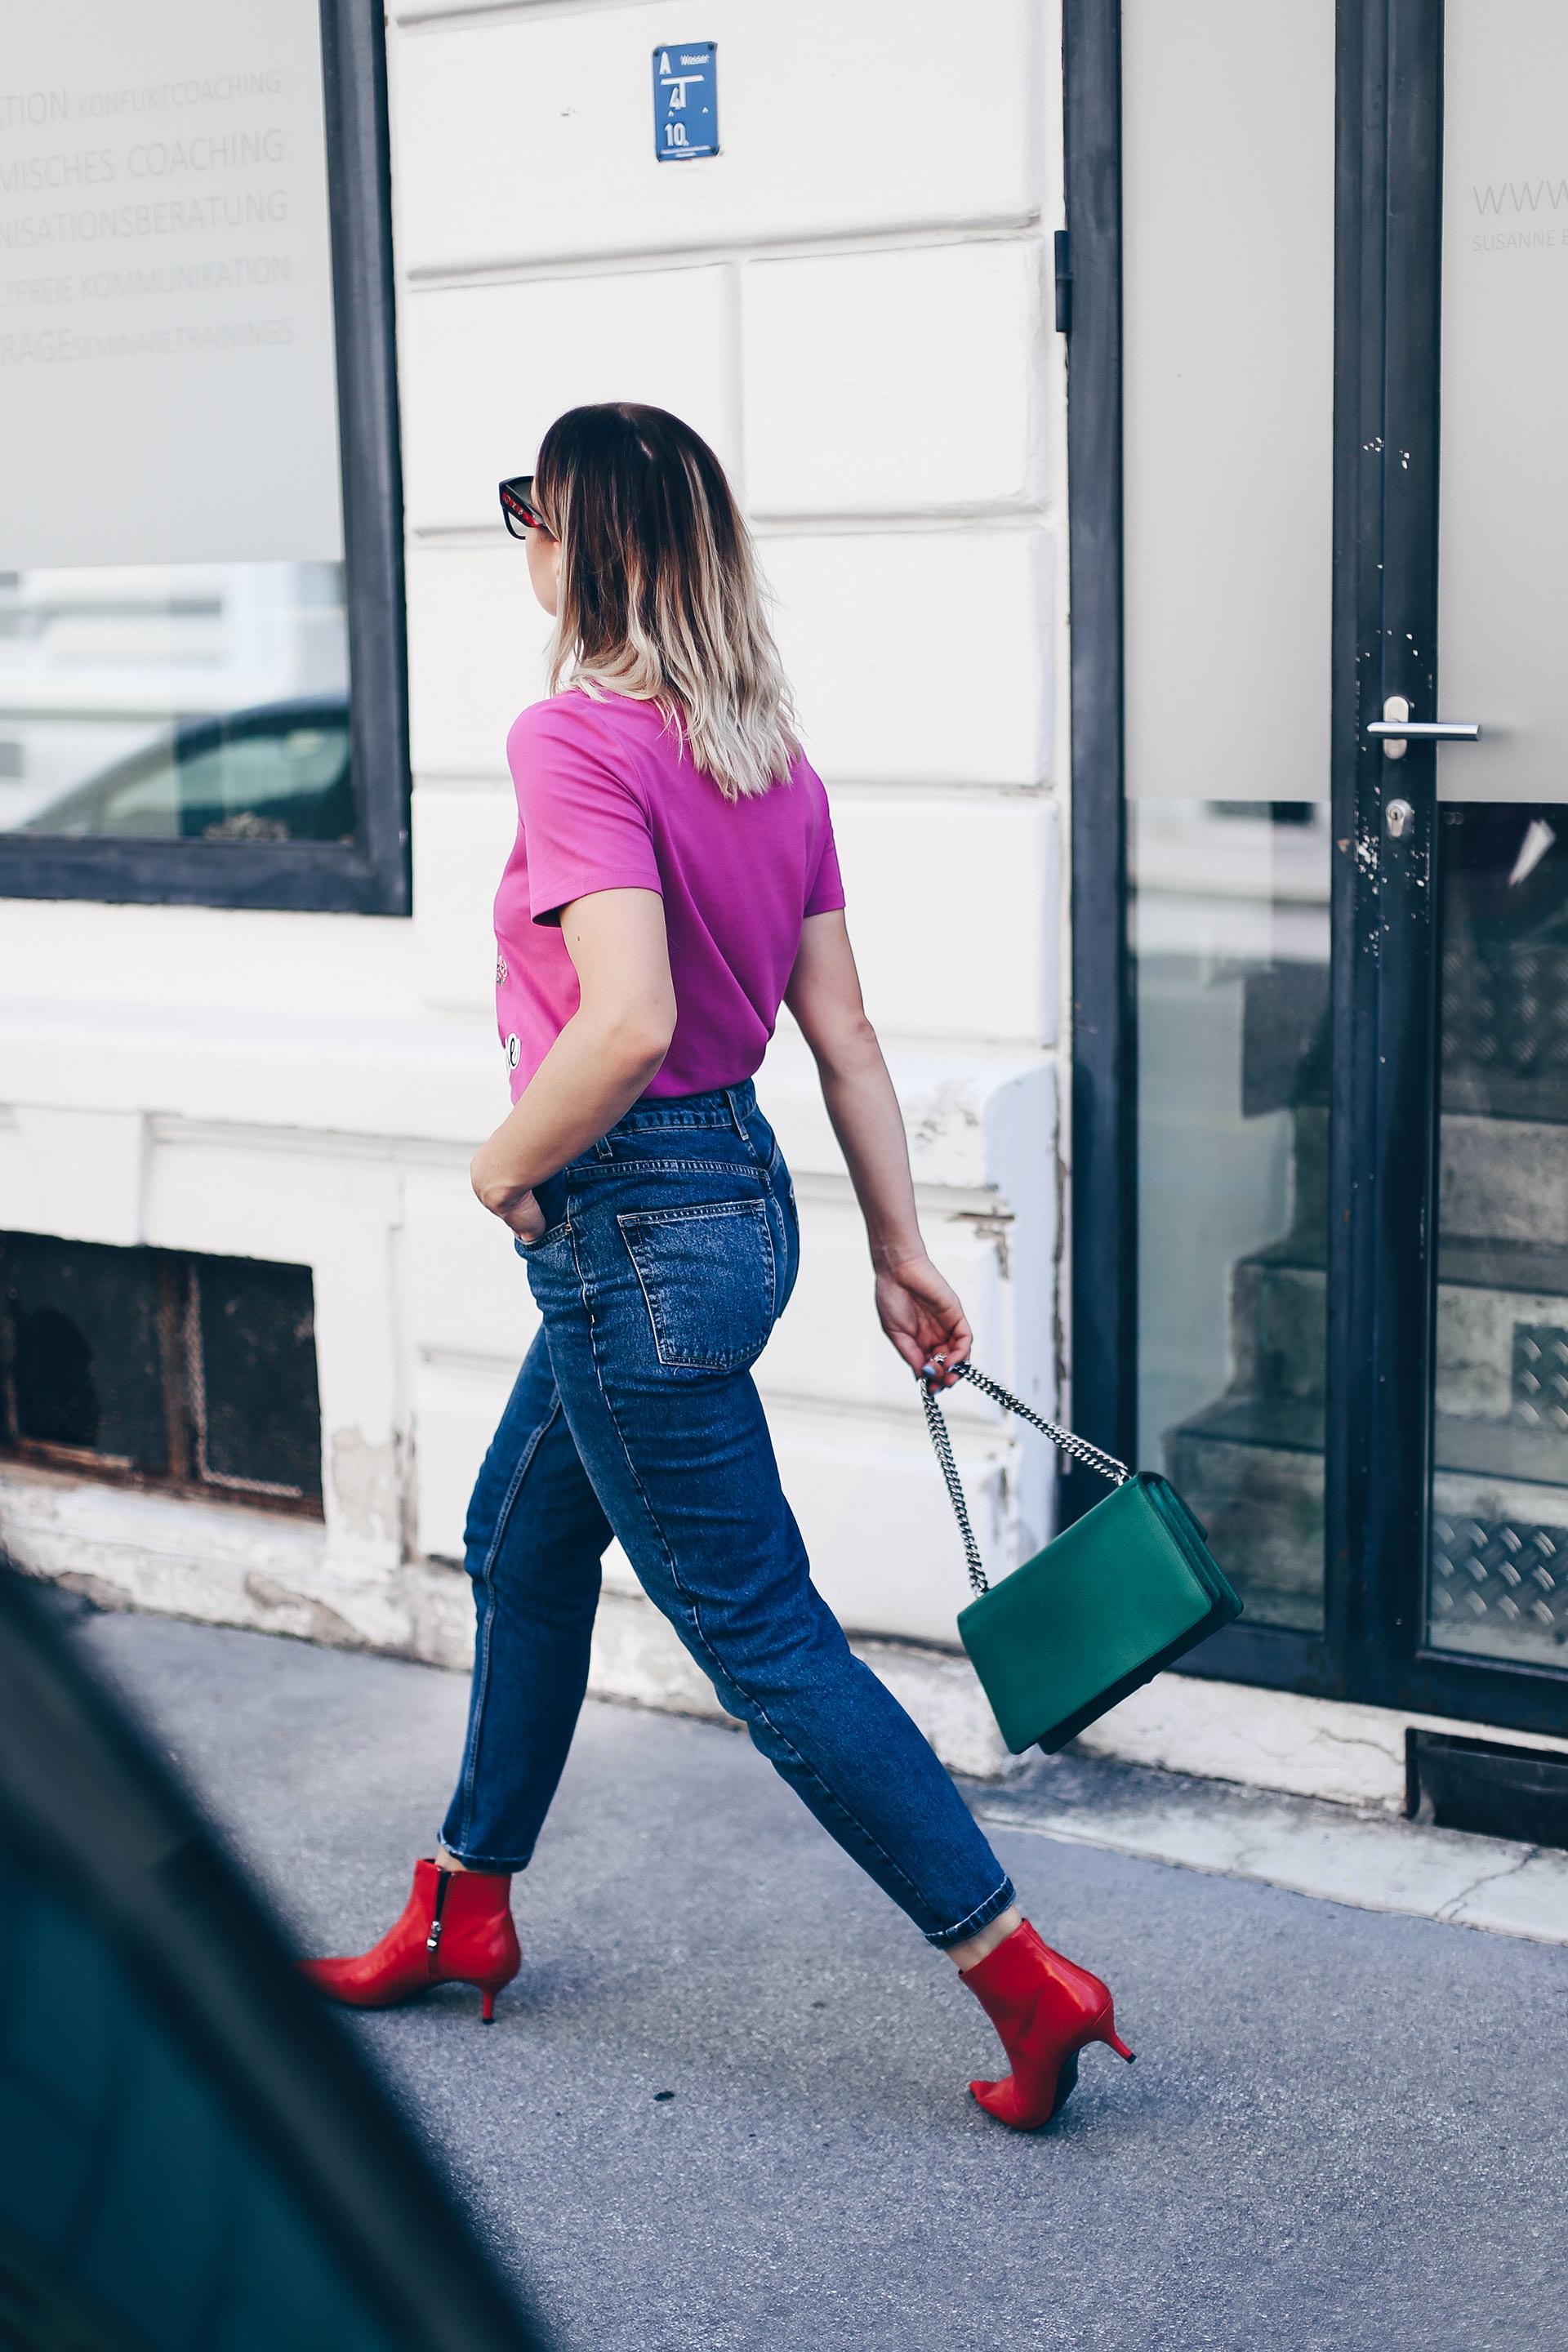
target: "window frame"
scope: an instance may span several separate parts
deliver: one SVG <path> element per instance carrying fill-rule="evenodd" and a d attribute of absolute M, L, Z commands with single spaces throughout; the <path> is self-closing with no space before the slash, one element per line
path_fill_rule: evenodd
<path fill-rule="evenodd" d="M 319 0 L 347 593 L 351 765 L 357 828 L 353 844 L 138 840 L 0 834 L 0 897 L 405 915 L 411 908 L 410 801 L 400 447 L 398 425 L 386 60 L 382 16 L 352 0 Z"/>

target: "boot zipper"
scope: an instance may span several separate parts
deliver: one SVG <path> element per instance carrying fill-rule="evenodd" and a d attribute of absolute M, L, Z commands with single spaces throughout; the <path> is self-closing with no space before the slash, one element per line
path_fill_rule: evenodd
<path fill-rule="evenodd" d="M 443 1924 L 442 1916 L 443 1908 L 453 1873 L 438 1868 L 434 1898 L 432 1918 L 426 1942 L 428 1973 L 435 1975 Z"/>

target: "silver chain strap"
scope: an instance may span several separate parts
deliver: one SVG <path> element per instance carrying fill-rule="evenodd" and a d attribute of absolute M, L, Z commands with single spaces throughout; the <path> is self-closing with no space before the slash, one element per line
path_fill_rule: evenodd
<path fill-rule="evenodd" d="M 1045 1433 L 1062 1451 L 1119 1486 L 1133 1475 L 1126 1465 L 1038 1414 L 986 1375 L 966 1362 L 954 1368 L 956 1374 Z M 967 1507 L 944 1416 L 934 1391 L 921 1378 L 921 1394 L 925 1418 L 963 1544 L 970 1583 L 977 1596 L 990 1588 Z"/>
<path fill-rule="evenodd" d="M 971 1522 L 944 1417 L 933 1391 L 921 1378 L 921 1393 L 927 1423 L 963 1543 L 971 1587 L 978 1596 L 990 1589 Z"/>

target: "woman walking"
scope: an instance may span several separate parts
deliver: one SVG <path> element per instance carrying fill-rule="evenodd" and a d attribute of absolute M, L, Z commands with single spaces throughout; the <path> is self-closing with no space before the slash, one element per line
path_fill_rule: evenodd
<path fill-rule="evenodd" d="M 1022 2130 L 1044 2124 L 1071 2089 L 1079 2048 L 1098 2039 L 1124 2054 L 1104 1983 L 1049 1949 L 1017 1912 L 1010 1882 L 925 1738 L 847 1641 L 813 1585 L 750 1370 L 789 1298 L 799 1260 L 794 1186 L 751 1084 L 784 1002 L 809 1043 L 867 1226 L 882 1328 L 912 1371 L 946 1387 L 972 1339 L 958 1299 L 924 1253 L 898 1102 L 859 994 L 824 787 L 803 755 L 742 521 L 717 458 L 690 429 L 660 410 L 616 404 L 569 411 L 545 435 L 535 474 L 502 488 L 540 601 L 555 618 L 550 698 L 523 711 L 508 740 L 521 822 L 496 900 L 498 1009 L 514 1107 L 472 1162 L 477 1195 L 514 1234 L 542 1320 L 477 1481 L 465 1535 L 479 1626 L 466 1749 L 436 1857 L 419 1862 L 403 1917 L 368 1954 L 305 1964 L 323 1990 L 352 2005 L 388 2006 L 445 1979 L 479 1986 L 485 2017 L 520 1966 L 510 1879 L 528 1864 L 564 1763 L 584 1693 L 603 1553 L 613 1535 L 724 1705 L 826 1830 L 960 1970 L 996 2026 L 1014 2071 L 970 2088 L 992 2115 Z"/>

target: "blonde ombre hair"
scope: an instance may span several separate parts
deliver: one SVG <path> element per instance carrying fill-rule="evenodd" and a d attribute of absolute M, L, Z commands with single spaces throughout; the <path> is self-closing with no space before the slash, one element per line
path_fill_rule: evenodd
<path fill-rule="evenodd" d="M 718 458 L 693 430 L 665 411 L 631 403 L 573 408 L 549 427 L 539 452 L 532 486 L 542 520 L 562 547 L 557 617 L 548 661 L 551 691 L 563 683 L 654 701 L 679 729 L 693 762 L 730 799 L 763 793 L 785 777 L 801 749 L 788 687 L 771 630 L 749 534 Z"/>

